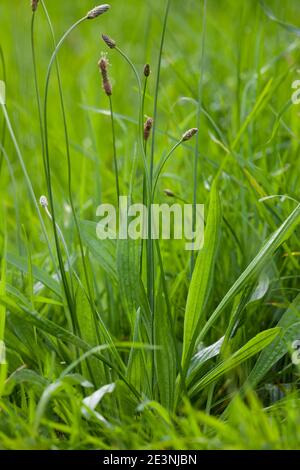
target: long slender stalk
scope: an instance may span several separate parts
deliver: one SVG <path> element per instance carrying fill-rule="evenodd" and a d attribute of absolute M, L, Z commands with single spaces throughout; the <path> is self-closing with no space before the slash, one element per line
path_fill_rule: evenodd
<path fill-rule="evenodd" d="M 197 117 L 197 125 L 198 131 L 200 128 L 201 119 L 202 113 L 201 114 L 202 105 L 203 86 L 204 70 L 204 62 L 205 44 L 206 22 L 206 18 L 207 0 L 203 0 L 203 10 L 202 33 L 201 45 L 200 60 L 200 70 L 199 87 L 198 94 Z M 198 190 L 198 172 L 200 137 L 200 132 L 195 141 L 194 161 L 193 178 L 194 178 L 193 185 L 193 198 L 192 221 L 192 229 L 194 232 L 196 221 L 196 209 Z M 195 261 L 195 251 L 192 249 L 191 258 L 190 275 L 192 275 L 194 269 Z"/>
<path fill-rule="evenodd" d="M 153 201 L 153 173 L 154 161 L 155 139 L 155 129 L 157 113 L 158 96 L 160 77 L 160 72 L 163 48 L 167 22 L 170 4 L 170 0 L 167 0 L 167 4 L 165 12 L 163 28 L 161 40 L 157 71 L 153 116 L 154 120 L 149 172 L 147 170 L 146 147 L 143 143 L 143 139 L 141 144 L 145 171 L 145 176 L 147 179 L 148 213 L 148 229 L 147 252 L 147 286 L 148 298 L 152 315 L 152 342 L 154 345 L 154 316 L 155 304 L 154 281 L 155 277 L 154 264 L 154 248 L 153 241 L 151 236 L 152 228 L 151 205 Z M 140 139 L 142 139 L 143 125 L 144 98 L 145 94 L 145 86 L 142 94 L 142 90 L 140 78 L 136 71 L 136 70 L 129 58 L 117 46 L 116 49 L 117 49 L 133 69 L 137 79 L 141 101 L 141 106 L 139 116 Z M 152 367 L 154 372 L 154 355 L 153 356 Z M 178 146 L 177 143 L 174 149 Z M 154 373 L 152 375 L 154 378 Z"/>
<path fill-rule="evenodd" d="M 144 145 L 143 120 L 144 101 L 145 89 L 144 85 L 144 91 L 142 91 L 142 86 L 140 77 L 135 67 L 132 62 L 126 54 L 118 47 L 114 45 L 114 49 L 121 55 L 128 64 L 132 70 L 135 76 L 138 85 L 139 101 L 138 139 L 144 170 L 145 191 L 149 205 L 148 206 L 148 219 L 150 219 L 150 225 L 151 223 L 151 186 L 152 186 L 147 164 L 146 153 L 146 146 Z M 147 268 L 148 294 L 149 302 L 152 297 L 151 293 L 153 289 L 149 290 L 149 274 L 150 270 L 149 261 L 149 251 L 148 247 L 152 240 L 147 239 Z M 150 302 L 150 308 L 152 311 L 152 341 L 153 345 L 154 337 L 153 308 Z M 153 353 L 152 367 L 154 373 L 154 355 Z M 140 269 L 142 268 L 142 264 L 140 262 Z M 152 378 L 154 375 L 152 372 Z M 153 382 L 152 384 L 152 390 L 153 388 Z"/>
<path fill-rule="evenodd" d="M 142 95 L 143 97 L 141 80 L 137 71 L 131 60 L 129 58 L 120 48 L 116 46 L 115 48 L 119 53 L 125 60 L 129 65 L 133 71 L 138 85 L 139 99 L 140 103 L 139 108 L 139 131 L 138 133 L 139 137 L 138 141 L 139 141 L 140 150 L 142 155 L 142 158 L 147 185 L 147 193 L 149 197 L 151 193 L 151 185 L 150 176 L 148 171 L 146 158 L 144 145 L 143 134 L 143 118 L 142 111 L 143 113 Z"/>
<path fill-rule="evenodd" d="M 68 191 L 71 209 L 77 234 L 83 267 L 88 293 L 89 302 L 92 308 L 95 324 L 96 325 L 95 311 L 89 277 L 88 275 L 80 229 L 72 196 L 72 178 L 71 163 L 70 150 L 66 117 L 59 68 L 57 60 L 57 55 L 61 47 L 71 32 L 87 19 L 86 15 L 73 24 L 65 33 L 56 46 L 52 25 L 43 0 L 41 1 L 44 8 L 52 34 L 54 46 L 55 48 L 49 63 L 47 73 L 44 102 L 45 143 L 46 165 L 48 169 L 48 179 L 51 185 L 50 165 L 47 126 L 47 109 L 49 85 L 52 67 L 55 62 L 58 81 L 61 106 L 63 118 L 63 123 L 65 136 L 67 160 L 68 174 Z M 49 197 L 53 220 L 53 228 L 56 233 L 55 216 L 52 197 L 51 196 L 52 190 L 48 186 Z M 98 330 L 96 327 L 96 331 L 98 335 Z"/>
<path fill-rule="evenodd" d="M 120 193 L 119 178 L 118 163 L 117 159 L 116 142 L 115 127 L 113 109 L 112 98 L 110 94 L 109 97 L 110 110 L 111 122 L 112 129 L 113 149 L 113 153 L 115 172 L 116 187 L 117 195 L 117 203 L 119 207 Z"/>
<path fill-rule="evenodd" d="M 177 148 L 181 145 L 182 141 L 182 139 L 180 139 L 171 149 L 166 156 L 163 156 L 158 164 L 158 165 L 153 177 L 152 194 L 152 200 L 154 200 L 155 192 L 159 177 L 165 165 L 171 156 Z"/>
<path fill-rule="evenodd" d="M 160 78 L 162 55 L 164 44 L 167 22 L 171 0 L 167 0 L 161 37 L 159 55 L 158 59 L 156 80 L 154 102 L 153 120 L 154 119 L 152 134 L 152 141 L 150 159 L 150 172 L 151 190 L 150 188 L 151 196 L 149 201 L 148 218 L 148 230 L 147 253 L 148 279 L 148 296 L 150 305 L 152 312 L 152 340 L 154 345 L 154 334 L 155 312 L 155 275 L 154 244 L 151 236 L 152 232 L 152 224 L 151 209 L 153 189 L 153 181 L 154 159 L 155 147 L 156 131 L 157 115 L 158 99 Z M 153 365 L 152 363 L 153 372 L 152 376 L 154 381 L 154 353 L 153 356 Z"/>
<path fill-rule="evenodd" d="M 84 16 L 71 26 L 62 37 L 55 49 L 50 60 L 47 71 L 44 99 L 44 131 L 45 153 L 45 172 L 50 205 L 52 217 L 52 223 L 58 259 L 61 274 L 67 301 L 70 312 L 72 312 L 73 323 L 75 328 L 76 323 L 75 306 L 75 300 L 71 293 L 67 278 L 61 253 L 59 237 L 57 229 L 55 213 L 53 194 L 51 178 L 49 147 L 48 134 L 48 116 L 47 112 L 48 102 L 48 97 L 50 78 L 52 67 L 56 60 L 57 54 L 66 39 L 72 31 L 84 21 L 87 19 Z M 65 113 L 64 109 L 62 91 L 60 80 L 59 81 L 59 87 L 63 118 L 67 152 L 68 178 L 68 189 L 70 193 L 71 184 L 70 177 L 71 179 L 70 157 L 68 141 L 68 136 Z M 73 213 L 74 209 L 72 198 L 71 198 L 70 202 Z M 43 8 L 44 6 L 44 2 L 42 2 Z"/>
<path fill-rule="evenodd" d="M 142 157 L 144 168 L 144 174 L 146 181 L 146 192 L 148 203 L 148 229 L 147 252 L 147 290 L 150 309 L 152 313 L 151 326 L 152 333 L 151 334 L 151 340 L 154 345 L 154 267 L 154 258 L 153 242 L 151 238 L 152 228 L 151 208 L 152 194 L 152 183 L 150 174 L 148 170 L 146 155 L 146 147 L 144 146 L 143 131 L 143 95 L 141 81 L 138 72 L 129 58 L 117 45 L 115 48 L 132 68 L 137 81 L 140 101 L 139 114 L 139 129 L 138 133 L 139 137 L 139 141 Z M 154 386 L 154 371 L 155 367 L 154 362 L 154 353 L 152 353 L 152 393 Z"/>
<path fill-rule="evenodd" d="M 142 98 L 142 115 L 144 119 L 145 100 L 147 88 L 148 80 L 148 76 L 145 76 L 143 91 Z M 143 194 L 143 205 L 145 205 L 145 207 L 147 202 L 146 183 L 146 179 L 144 174 L 143 179 L 143 190 L 142 188 Z M 141 242 L 140 263 L 140 273 L 142 277 L 143 263 L 143 254 L 144 242 L 142 238 Z M 147 145 L 148 141 L 144 138 L 144 152 L 146 160 L 147 160 Z"/>
<path fill-rule="evenodd" d="M 67 124 L 63 98 L 61 81 L 57 59 L 57 55 L 64 42 L 74 29 L 87 19 L 87 16 L 80 19 L 67 30 L 56 46 L 53 29 L 50 18 L 44 4 L 44 1 L 42 0 L 42 4 L 44 8 L 52 34 L 54 47 L 54 51 L 50 60 L 48 67 L 46 81 L 44 101 L 45 142 L 46 170 L 49 174 L 50 165 L 48 141 L 47 122 L 47 111 L 48 95 L 51 71 L 55 61 L 59 88 L 65 135 L 67 153 L 68 175 L 68 189 L 71 208 L 79 243 L 85 280 L 88 292 L 84 291 L 92 311 L 96 334 L 99 342 L 101 341 L 99 334 L 97 321 L 100 322 L 104 336 L 104 340 L 111 339 L 95 306 L 86 263 L 80 231 L 72 196 L 71 164 L 68 135 Z M 51 178 L 48 185 L 48 189 L 51 209 L 53 212 L 53 200 L 51 201 L 52 190 L 51 185 Z M 55 215 L 52 211 L 52 217 L 53 227 L 56 239 L 58 239 L 55 219 Z M 75 272 L 75 276 L 78 280 L 78 277 Z M 76 315 L 74 317 L 76 321 Z"/>
<path fill-rule="evenodd" d="M 165 38 L 166 29 L 170 6 L 172 0 L 167 0 L 164 18 L 162 33 L 160 42 L 160 46 L 158 59 L 157 70 L 155 89 L 153 118 L 154 120 L 153 128 L 152 143 L 151 149 L 150 168 L 150 176 L 152 181 L 154 165 L 154 157 L 156 137 L 156 130 L 157 114 L 158 100 L 159 88 L 162 56 Z"/>
<path fill-rule="evenodd" d="M 34 78 L 34 82 L 36 95 L 38 114 L 40 130 L 40 134 L 42 147 L 42 152 L 43 158 L 45 158 L 44 141 L 43 120 L 42 116 L 42 112 L 40 96 L 38 81 L 37 70 L 36 60 L 35 45 L 34 31 L 35 21 L 35 10 L 32 14 L 31 27 L 31 40 L 32 58 L 33 64 Z"/>
<path fill-rule="evenodd" d="M 60 101 L 61 105 L 65 138 L 67 159 L 68 177 L 68 189 L 69 199 L 78 239 L 81 256 L 88 293 L 89 304 L 91 305 L 95 323 L 95 327 L 96 323 L 95 313 L 90 284 L 85 258 L 82 240 L 78 221 L 72 195 L 72 180 L 71 161 L 70 150 L 66 117 L 60 74 L 57 59 L 57 55 L 64 42 L 74 29 L 87 19 L 86 16 L 80 19 L 69 28 L 56 45 L 54 34 L 51 22 L 43 1 L 41 2 L 44 8 L 52 34 L 53 42 L 55 48 L 48 66 L 45 90 L 44 105 L 45 138 L 45 144 L 46 164 L 49 171 L 50 167 L 47 125 L 47 111 L 48 95 L 51 71 L 54 63 L 55 62 L 59 88 Z M 56 233 L 55 213 L 53 211 L 53 201 L 51 201 L 51 197 L 49 191 L 49 196 L 53 220 L 53 228 Z M 51 187 L 51 176 L 48 171 L 48 178 L 50 177 L 49 181 Z M 96 328 L 96 331 L 98 335 L 98 329 Z M 48 186 L 48 190 L 52 192 Z"/>
<path fill-rule="evenodd" d="M 139 119 L 139 142 L 142 155 L 143 159 L 144 170 L 144 174 L 146 181 L 146 191 L 148 202 L 148 227 L 149 225 L 151 230 L 151 189 L 152 185 L 150 176 L 147 165 L 146 152 L 146 148 L 144 144 L 143 133 L 143 95 L 141 81 L 138 72 L 129 58 L 119 47 L 114 48 L 117 50 L 130 66 L 132 69 L 136 78 L 138 86 L 140 100 Z M 149 251 L 149 244 L 153 244 L 152 243 L 148 236 L 147 245 L 147 265 L 148 295 L 151 310 L 153 311 L 153 302 L 150 301 L 154 296 L 152 293 L 152 283 L 148 280 L 151 278 L 152 280 L 153 275 L 151 271 Z"/>

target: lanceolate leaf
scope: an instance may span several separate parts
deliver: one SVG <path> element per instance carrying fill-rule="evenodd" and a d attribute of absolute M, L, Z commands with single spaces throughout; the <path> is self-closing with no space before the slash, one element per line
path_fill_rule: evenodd
<path fill-rule="evenodd" d="M 121 301 L 132 325 L 134 324 L 135 315 L 139 304 L 140 277 L 139 272 L 139 242 L 136 240 L 126 239 L 126 240 L 117 240 L 117 267 L 118 283 L 121 295 Z"/>
<path fill-rule="evenodd" d="M 300 222 L 300 203 L 290 215 L 274 233 L 270 236 L 256 256 L 237 280 L 224 297 L 207 322 L 201 332 L 198 339 L 199 341 L 203 339 L 207 332 L 219 317 L 224 310 L 234 298 L 261 270 L 267 263 L 272 255 L 288 238 Z"/>
<path fill-rule="evenodd" d="M 206 362 L 219 354 L 224 340 L 224 336 L 217 341 L 211 345 L 202 349 L 195 354 L 192 359 L 190 368 L 189 369 L 187 379 L 188 383 L 192 382 L 199 372 L 201 368 Z"/>
<path fill-rule="evenodd" d="M 281 327 L 281 334 L 275 338 L 273 342 L 261 353 L 249 377 L 245 386 L 255 387 L 265 375 L 291 348 L 292 342 L 300 339 L 300 294 L 299 294 L 283 315 L 278 323 L 278 327 Z"/>
<path fill-rule="evenodd" d="M 190 358 L 193 353 L 196 340 L 204 320 L 204 311 L 209 295 L 214 268 L 218 245 L 221 223 L 221 208 L 219 196 L 217 188 L 217 182 L 215 182 L 212 187 L 210 199 L 209 211 L 205 233 L 204 247 L 198 255 L 191 282 L 188 294 L 184 323 L 184 334 L 182 360 L 183 371 L 185 371 L 189 365 Z"/>
<path fill-rule="evenodd" d="M 280 332 L 280 328 L 274 328 L 262 332 L 257 335 L 248 342 L 239 350 L 227 359 L 222 362 L 209 372 L 202 378 L 190 389 L 189 394 L 193 396 L 200 392 L 203 389 L 217 380 L 222 376 L 234 368 L 241 364 L 254 355 L 258 353 L 272 342 Z"/>

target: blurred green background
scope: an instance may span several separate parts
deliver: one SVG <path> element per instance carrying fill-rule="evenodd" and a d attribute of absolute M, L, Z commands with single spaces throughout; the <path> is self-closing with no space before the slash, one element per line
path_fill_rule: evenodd
<path fill-rule="evenodd" d="M 153 90 L 164 8 L 164 1 L 111 0 L 111 11 L 94 21 L 85 22 L 71 36 L 59 54 L 72 150 L 74 189 L 81 209 L 91 200 L 95 201 L 97 190 L 94 159 L 99 158 L 102 184 L 105 199 L 112 197 L 114 181 L 111 169 L 112 163 L 109 117 L 85 111 L 83 106 L 107 109 L 109 104 L 102 90 L 97 64 L 102 51 L 107 52 L 111 64 L 110 73 L 113 84 L 113 99 L 115 111 L 133 120 L 137 119 L 137 88 L 131 72 L 120 57 L 107 49 L 100 37 L 103 32 L 111 35 L 122 49 L 126 51 L 141 72 L 145 62 L 149 62 L 153 70 L 144 113 L 151 116 L 153 107 Z M 203 82 L 203 104 L 229 140 L 233 138 L 267 80 L 278 77 L 296 57 L 295 36 L 267 19 L 257 0 L 208 0 L 207 15 L 204 77 Z M 158 139 L 157 157 L 171 145 L 167 135 L 177 138 L 186 129 L 195 125 L 195 100 L 198 96 L 198 90 L 202 18 L 202 2 L 198 0 L 173 0 L 166 34 L 158 107 L 159 116 L 157 124 L 162 133 Z M 43 180 L 30 47 L 30 32 L 31 10 L 28 0 L 0 0 L 1 43 L 7 68 L 7 103 L 37 194 L 45 192 Z M 60 204 L 66 197 L 65 190 L 66 178 L 62 127 L 55 74 L 53 74 L 51 84 L 50 118 L 51 154 L 58 200 Z M 53 0 L 47 3 L 57 38 L 76 20 L 94 6 L 94 2 L 86 0 L 63 1 Z M 209 138 L 210 124 L 204 117 L 200 131 L 201 157 L 199 177 L 203 183 L 210 180 L 225 153 Z M 193 178 L 192 154 L 185 149 L 179 151 L 168 167 L 173 177 L 165 182 L 166 187 L 172 183 L 185 199 L 191 200 L 192 186 L 185 183 Z M 123 119 L 117 126 L 117 142 L 124 188 L 128 184 L 130 165 L 134 154 L 135 125 Z M 46 69 L 52 50 L 51 40 L 45 19 L 41 8 L 36 19 L 37 60 L 40 85 L 43 90 Z M 240 158 L 254 161 L 260 165 L 256 144 L 268 140 L 275 115 L 268 109 L 258 125 L 251 126 L 251 145 L 245 144 Z M 274 0 L 267 3 L 283 21 L 292 21 L 299 16 L 300 4 L 295 0 L 283 2 Z M 291 94 L 291 82 L 298 77 L 295 70 L 294 75 L 288 75 L 272 101 L 275 111 L 279 111 Z M 262 163 L 263 169 L 276 170 L 279 163 L 274 153 Z M 20 171 L 17 167 L 18 195 L 23 199 L 24 193 Z M 89 119 L 92 123 L 97 144 L 97 152 L 93 147 Z M 297 131 L 297 110 L 293 108 L 291 118 Z M 291 184 L 291 193 L 297 189 Z M 242 191 L 238 185 L 235 191 Z M 11 189 L 7 178 L 6 185 Z"/>
<path fill-rule="evenodd" d="M 208 0 L 203 68 L 201 73 L 201 41 L 203 26 L 203 2 L 199 0 L 172 0 L 164 48 L 159 93 L 155 160 L 159 158 L 190 127 L 195 127 L 200 80 L 202 101 L 206 114 L 201 114 L 199 135 L 198 202 L 206 204 L 213 179 L 226 154 L 219 140 L 232 143 L 247 117 L 253 110 L 269 80 L 273 80 L 268 100 L 257 117 L 246 128 L 237 148 L 238 165 L 231 159 L 225 169 L 222 180 L 222 197 L 224 214 L 232 227 L 224 232 L 214 298 L 220 298 L 256 253 L 266 234 L 265 219 L 261 215 L 258 199 L 261 195 L 284 194 L 297 198 L 299 185 L 298 163 L 299 153 L 299 107 L 288 106 L 278 127 L 275 119 L 291 98 L 291 84 L 298 78 L 299 36 L 268 18 L 257 0 Z M 113 85 L 114 112 L 120 115 L 116 125 L 122 194 L 127 194 L 136 146 L 138 99 L 136 83 L 129 67 L 115 51 L 108 49 L 101 39 L 101 33 L 109 34 L 129 56 L 141 74 L 145 63 L 149 62 L 152 68 L 145 106 L 145 115 L 152 116 L 155 79 L 165 1 L 112 0 L 110 12 L 92 21 L 86 21 L 72 33 L 59 53 L 59 59 L 71 146 L 73 193 L 78 213 L 82 219 L 96 220 L 95 212 L 99 202 L 115 202 L 115 185 L 110 120 L 107 115 L 108 101 L 103 91 L 97 63 L 103 51 L 107 53 L 111 66 L 109 72 Z M 7 106 L 37 198 L 46 192 L 37 114 L 30 43 L 31 8 L 28 0 L 0 1 L 0 41 L 6 66 Z M 16 244 L 16 223 L 15 210 L 18 206 L 20 222 L 28 228 L 34 257 L 39 258 L 41 236 L 39 223 L 24 183 L 24 178 L 8 133 L 6 133 L 5 144 L 14 173 L 16 190 L 13 185 L 7 166 L 3 163 L 1 173 L 1 199 L 8 212 L 8 242 L 13 248 Z M 73 232 L 67 190 L 67 171 L 64 138 L 56 76 L 52 72 L 50 89 L 49 120 L 50 153 L 57 218 L 64 227 L 67 240 L 73 243 Z M 158 187 L 157 200 L 167 202 L 163 189 L 168 187 L 186 201 L 193 202 L 194 146 L 193 142 L 178 149 L 166 166 Z M 64 1 L 46 1 L 57 39 L 78 19 L 95 5 L 87 0 Z M 36 16 L 36 50 L 40 91 L 43 95 L 47 66 L 53 50 L 49 30 L 43 12 L 39 7 Z M 283 2 L 273 0 L 266 3 L 281 21 L 291 23 L 299 17 L 300 6 L 297 0 Z M 294 204 L 287 201 L 282 205 L 277 198 L 272 202 L 282 217 L 287 216 Z M 135 180 L 136 200 L 141 198 L 142 169 Z M 178 270 L 188 262 L 187 252 L 179 255 Z M 236 231 L 240 249 L 237 248 L 232 232 Z M 247 177 L 241 169 L 245 167 L 252 177 Z M 172 256 L 167 269 L 173 270 Z M 275 129 L 275 138 L 270 140 Z"/>
<path fill-rule="evenodd" d="M 172 0 L 168 19 L 159 90 L 155 161 L 159 159 L 187 129 L 196 126 L 198 101 L 202 102 L 199 131 L 198 202 L 207 204 L 212 182 L 226 156 L 226 148 L 235 143 L 235 153 L 227 160 L 222 172 L 219 185 L 224 217 L 221 239 L 207 312 L 212 311 L 257 253 L 264 241 L 288 216 L 295 206 L 293 199 L 276 197 L 262 204 L 259 198 L 283 194 L 299 200 L 299 106 L 291 105 L 292 83 L 299 78 L 300 0 L 269 0 L 265 2 L 270 11 L 257 0 L 208 0 L 204 35 L 203 0 Z M 128 194 L 133 162 L 137 153 L 138 90 L 131 70 L 116 51 L 108 50 L 101 38 L 102 33 L 108 34 L 128 54 L 142 76 L 144 64 L 149 61 L 152 70 L 145 105 L 145 116 L 153 116 L 155 79 L 165 2 L 161 0 L 110 0 L 111 10 L 95 20 L 85 22 L 73 32 L 59 53 L 59 60 L 71 147 L 72 189 L 77 213 L 80 219 L 96 220 L 96 208 L 100 202 L 114 202 L 116 198 L 109 104 L 103 91 L 97 63 L 102 53 L 106 53 L 110 63 L 109 73 L 113 86 L 113 104 L 116 115 L 117 147 L 122 194 Z M 0 42 L 3 58 L 0 75 L 7 83 L 7 109 L 37 198 L 46 192 L 33 73 L 30 38 L 31 9 L 29 0 L 0 0 Z M 3 159 L 0 177 L 0 211 L 7 216 L 0 219 L 1 243 L 7 233 L 8 252 L 18 252 L 26 258 L 29 245 L 34 264 L 47 272 L 51 264 L 33 203 L 28 194 L 23 173 L 10 137 L 6 131 L 5 144 L 10 166 Z M 299 237 L 293 237 L 288 246 L 294 257 L 280 251 L 266 268 L 269 283 L 267 295 L 249 307 L 247 319 L 234 340 L 239 347 L 259 332 L 274 325 L 299 291 L 298 265 Z M 63 127 L 56 76 L 52 72 L 49 107 L 49 140 L 56 215 L 72 254 L 77 250 L 67 188 L 67 169 Z M 162 244 L 163 261 L 180 345 L 189 279 L 189 254 L 180 249 L 180 244 Z M 193 195 L 195 140 L 179 148 L 165 167 L 158 186 L 157 201 L 169 203 L 162 189 L 169 188 L 183 200 L 192 203 Z M 89 0 L 46 0 L 57 40 L 76 21 L 95 5 Z M 113 337 L 122 341 L 129 331 L 123 325 L 119 283 L 109 288 L 103 276 L 98 276 L 97 281 L 104 307 L 104 321 L 116 320 L 111 329 Z M 41 97 L 44 90 L 46 70 L 53 50 L 51 38 L 43 10 L 39 7 L 36 14 L 35 32 L 38 76 Z M 273 393 L 280 397 L 281 390 L 274 388 L 278 378 L 292 387 L 299 378 L 287 354 L 278 370 L 271 371 L 262 393 L 272 401 Z M 229 447 L 240 437 L 233 434 L 238 425 L 245 426 L 243 446 L 248 447 L 247 431 L 258 448 L 266 438 L 246 426 L 253 414 L 240 403 L 232 424 L 232 441 L 226 442 Z M 32 361 L 30 342 L 24 347 L 17 331 L 19 356 L 12 354 L 11 372 L 23 363 Z M 208 345 L 224 335 L 230 314 L 229 308 L 209 332 Z M 176 435 L 177 423 L 172 432 L 164 423 L 158 427 L 154 416 L 147 429 L 162 442 L 168 433 Z M 30 291 L 30 279 L 10 267 L 9 281 L 12 286 L 21 284 L 26 296 Z M 290 416 L 287 428 L 297 444 L 299 440 L 292 426 L 299 419 L 292 402 L 282 413 Z M 49 354 L 39 369 L 53 381 L 51 348 L 40 341 Z M 188 418 L 181 421 L 182 433 L 188 436 L 197 412 L 188 408 Z M 135 202 L 141 202 L 142 170 L 140 163 L 134 183 Z M 45 304 L 45 314 L 56 321 L 61 319 L 63 308 Z M 216 407 L 228 401 L 226 383 L 214 396 Z M 10 417 L 18 420 L 19 409 L 12 400 L 13 413 L 5 415 L 13 436 L 15 427 Z M 136 437 L 134 430 L 132 436 L 122 435 L 122 446 L 129 447 Z M 77 446 L 81 444 L 70 416 L 70 434 Z M 241 380 L 246 378 L 254 361 L 242 367 Z M 7 333 L 15 342 L 13 321 L 9 318 Z M 266 416 L 261 408 L 255 425 L 259 428 Z M 80 416 L 79 398 L 74 394 L 74 408 Z M 90 429 L 87 425 L 86 439 L 92 447 L 98 445 L 90 439 Z M 24 417 L 31 413 L 23 396 Z M 199 397 L 201 408 L 210 391 Z M 18 446 L 28 430 L 21 428 Z M 117 447 L 119 428 L 111 441 Z M 220 439 L 227 439 L 227 427 L 222 430 Z M 28 245 L 22 232 L 22 225 L 27 230 Z M 114 288 L 114 304 L 107 301 Z M 199 422 L 206 428 L 205 417 L 199 416 Z M 201 54 L 203 33 L 205 38 L 203 58 Z M 148 435 L 141 437 L 143 445 L 150 439 Z M 241 424 L 239 408 L 246 417 Z M 222 447 L 222 443 L 215 441 L 211 445 Z M 195 427 L 195 446 L 199 436 Z M 188 445 L 187 440 L 173 446 Z M 216 421 L 217 433 L 221 429 Z"/>

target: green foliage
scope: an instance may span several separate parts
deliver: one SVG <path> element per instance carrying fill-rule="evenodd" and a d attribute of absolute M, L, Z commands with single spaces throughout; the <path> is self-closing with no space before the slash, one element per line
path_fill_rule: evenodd
<path fill-rule="evenodd" d="M 75 1 L 41 0 L 33 16 L 27 1 L 13 9 L 10 2 L 0 2 L 0 80 L 6 80 L 6 103 L 0 107 L 0 449 L 296 449 L 300 447 L 299 366 L 292 361 L 293 342 L 300 339 L 299 264 L 300 243 L 299 238 L 299 108 L 292 104 L 293 82 L 298 79 L 299 2 L 216 0 L 147 2 L 111 0 L 111 10 L 89 22 L 84 17 L 92 6 L 89 0 Z M 116 175 L 120 193 L 136 203 L 186 203 L 205 203 L 205 242 L 198 254 L 185 251 L 183 240 L 98 240 L 97 235 L 97 206 L 101 203 L 117 204 Z M 102 90 L 97 65 L 102 49 L 107 51 L 112 92 L 109 99 Z M 143 141 L 143 119 L 155 117 L 148 143 Z M 115 39 L 117 47 L 108 50 L 99 37 L 102 32 Z M 197 126 L 200 131 L 189 140 L 181 137 Z M 152 70 L 146 81 L 143 72 L 145 62 Z M 49 202 L 38 204 L 41 194 L 46 194 Z"/>

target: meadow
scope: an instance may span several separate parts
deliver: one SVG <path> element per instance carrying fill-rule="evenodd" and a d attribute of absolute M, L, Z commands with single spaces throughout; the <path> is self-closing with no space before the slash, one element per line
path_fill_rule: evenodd
<path fill-rule="evenodd" d="M 300 5 L 297 0 L 152 0 L 115 0 L 97 7 L 90 0 L 40 1 L 0 0 L 0 433 L 0 450 L 173 449 L 177 450 L 300 449 L 300 396 L 299 391 L 300 337 L 300 231 L 299 173 Z M 111 204 L 118 209 L 118 196 L 126 196 L 129 203 L 160 204 L 192 204 L 194 223 L 197 203 L 205 206 L 205 239 L 201 250 L 185 250 L 185 240 L 98 239 L 99 204 Z"/>

